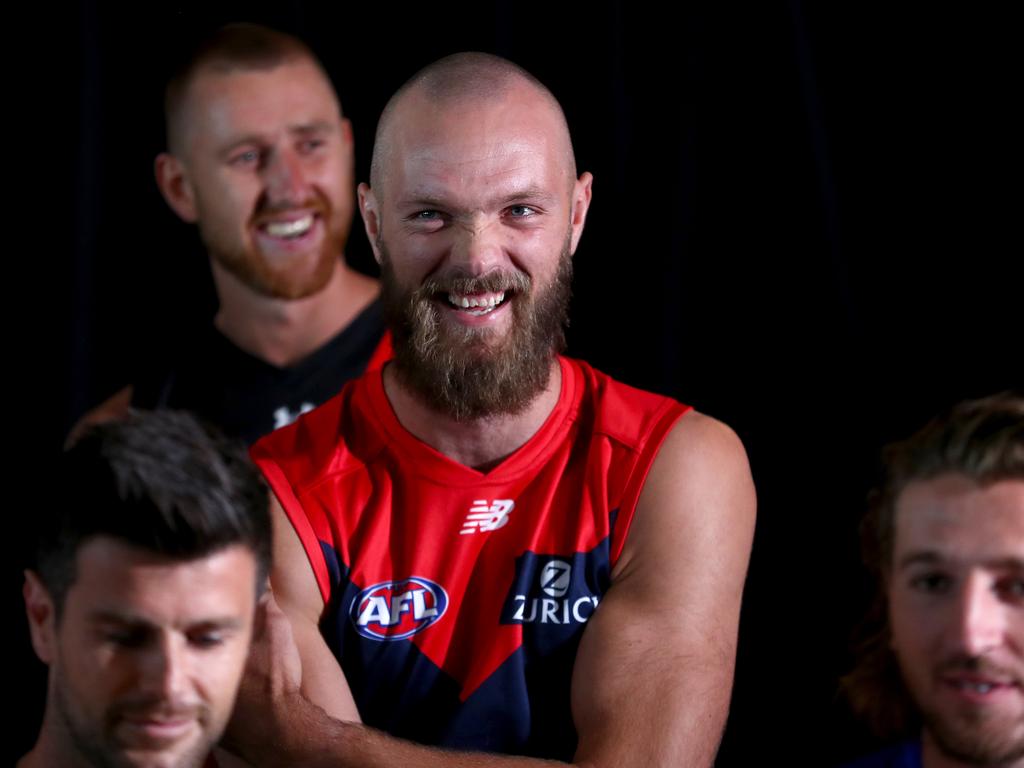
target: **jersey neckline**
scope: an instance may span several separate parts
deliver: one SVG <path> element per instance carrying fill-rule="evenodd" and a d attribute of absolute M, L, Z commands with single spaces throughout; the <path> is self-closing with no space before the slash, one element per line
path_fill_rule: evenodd
<path fill-rule="evenodd" d="M 561 374 L 560 393 L 555 405 L 539 429 L 519 448 L 490 470 L 483 472 L 455 461 L 412 434 L 400 422 L 385 392 L 383 381 L 383 368 L 364 374 L 367 398 L 364 404 L 368 418 L 377 423 L 385 437 L 385 450 L 397 456 L 420 475 L 438 482 L 461 486 L 479 485 L 481 481 L 504 483 L 536 469 L 548 455 L 550 446 L 557 444 L 575 421 L 582 389 L 579 380 L 580 373 L 577 362 L 558 355 Z"/>

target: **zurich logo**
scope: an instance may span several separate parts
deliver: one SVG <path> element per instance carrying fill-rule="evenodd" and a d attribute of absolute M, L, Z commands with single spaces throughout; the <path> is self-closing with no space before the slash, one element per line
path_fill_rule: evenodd
<path fill-rule="evenodd" d="M 354 626 L 359 634 L 370 639 L 387 641 L 404 639 L 421 631 L 440 619 L 448 607 L 448 597 L 443 587 L 422 577 L 413 576 L 404 580 L 380 582 L 363 590 L 353 599 L 349 613 Z"/>
<path fill-rule="evenodd" d="M 544 593 L 552 597 L 563 597 L 569 589 L 572 569 L 570 563 L 560 560 L 551 560 L 542 568 L 540 578 L 540 585 Z"/>

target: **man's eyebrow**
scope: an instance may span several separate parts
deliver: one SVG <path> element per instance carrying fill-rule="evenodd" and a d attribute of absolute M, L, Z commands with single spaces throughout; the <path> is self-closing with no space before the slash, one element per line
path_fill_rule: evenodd
<path fill-rule="evenodd" d="M 491 202 L 500 206 L 508 205 L 521 202 L 529 202 L 549 204 L 557 199 L 555 195 L 541 186 L 535 185 L 530 185 L 521 189 L 516 189 L 498 196 Z"/>
<path fill-rule="evenodd" d="M 226 157 L 239 148 L 246 145 L 262 145 L 266 143 L 267 139 L 262 134 L 254 133 L 250 133 L 234 138 L 220 149 L 219 154 Z"/>
<path fill-rule="evenodd" d="M 317 133 L 327 133 L 332 132 L 335 128 L 335 124 L 329 121 L 322 120 L 312 122 L 289 126 L 288 130 L 292 133 L 301 135 Z"/>
<path fill-rule="evenodd" d="M 557 200 L 557 196 L 539 185 L 530 185 L 525 187 L 508 191 L 503 191 L 485 201 L 484 206 L 489 209 L 503 208 L 513 204 L 533 204 L 549 206 Z M 399 198 L 396 205 L 401 208 L 409 207 L 426 208 L 445 208 L 452 207 L 451 200 L 444 195 L 436 192 L 432 187 L 413 188 L 409 193 Z"/>
<path fill-rule="evenodd" d="M 110 609 L 100 609 L 89 614 L 89 620 L 94 623 L 106 623 L 139 626 L 152 626 L 151 622 L 138 616 Z"/>
<path fill-rule="evenodd" d="M 398 199 L 397 203 L 398 207 L 436 208 L 445 207 L 445 202 L 442 197 L 426 191 L 418 191 L 414 190 L 409 194 Z"/>
<path fill-rule="evenodd" d="M 334 124 L 325 120 L 320 120 L 312 122 L 288 126 L 288 132 L 293 135 L 303 136 L 332 133 L 334 129 Z M 238 148 L 247 145 L 261 145 L 269 143 L 269 138 L 263 134 L 255 132 L 239 136 L 233 139 L 220 150 L 220 155 L 227 156 Z"/>
<path fill-rule="evenodd" d="M 102 609 L 89 614 L 88 619 L 94 624 L 114 624 L 128 627 L 145 628 L 157 628 L 157 624 L 146 618 L 109 609 Z M 234 629 L 242 626 L 244 622 L 237 616 L 230 615 L 226 616 L 220 616 L 202 617 L 185 625 L 187 630 L 206 629 Z"/>
<path fill-rule="evenodd" d="M 905 554 L 897 564 L 897 569 L 901 570 L 918 565 L 958 564 L 957 560 L 934 550 L 922 550 Z M 1024 557 L 1009 555 L 982 561 L 980 564 L 987 568 L 1003 570 L 1024 570 Z"/>
<path fill-rule="evenodd" d="M 206 618 L 190 623 L 187 627 L 187 631 L 218 630 L 231 630 L 241 628 L 244 624 L 241 618 L 234 616 L 227 616 L 223 617 L 214 617 Z"/>

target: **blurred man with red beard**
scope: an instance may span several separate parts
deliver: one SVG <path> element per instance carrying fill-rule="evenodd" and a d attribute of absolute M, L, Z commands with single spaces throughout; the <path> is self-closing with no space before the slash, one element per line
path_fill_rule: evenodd
<path fill-rule="evenodd" d="M 230 732 L 244 757 L 269 764 L 360 766 L 481 766 L 495 764 L 486 751 L 517 755 L 502 765 L 539 765 L 538 758 L 605 767 L 711 765 L 725 721 L 732 682 L 739 608 L 753 530 L 754 492 L 742 444 L 726 426 L 670 399 L 633 389 L 561 354 L 572 265 L 591 199 L 591 175 L 577 173 L 565 116 L 552 94 L 531 75 L 508 61 L 485 54 L 457 54 L 426 67 L 393 96 L 379 122 L 369 185 L 358 190 L 365 227 L 383 271 L 385 313 L 396 345 L 394 361 L 346 386 L 338 397 L 253 446 L 253 455 L 276 493 L 274 590 L 289 620 L 295 643 L 261 648 L 262 668 L 251 664 L 252 690 L 273 690 L 272 696 L 241 696 Z M 301 666 L 301 677 L 280 673 Z"/>
<path fill-rule="evenodd" d="M 865 557 L 882 585 L 875 611 L 879 625 L 864 645 L 859 665 L 843 682 L 852 705 L 882 737 L 910 739 L 854 764 L 860 768 L 962 768 L 967 766 L 1024 767 L 1024 396 L 1008 394 L 959 404 L 907 440 L 889 447 L 885 454 L 886 474 L 862 527 Z"/>
<path fill-rule="evenodd" d="M 343 254 L 354 210 L 353 135 L 329 80 L 311 51 L 299 39 L 249 23 L 226 26 L 203 43 L 169 81 L 165 103 L 168 150 L 156 157 L 156 181 L 167 203 L 183 221 L 196 224 L 209 254 L 220 307 L 207 334 L 183 339 L 176 350 L 158 350 L 131 385 L 84 418 L 84 425 L 120 415 L 128 407 L 186 409 L 250 442 L 329 398 L 347 381 L 387 354 L 387 343 L 378 348 L 383 332 L 377 282 L 347 267 Z"/>

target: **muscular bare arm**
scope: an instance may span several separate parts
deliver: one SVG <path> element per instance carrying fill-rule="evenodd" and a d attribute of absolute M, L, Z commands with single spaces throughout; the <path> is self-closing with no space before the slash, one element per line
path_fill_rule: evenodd
<path fill-rule="evenodd" d="M 343 673 L 336 659 L 324 641 L 319 630 L 319 621 L 324 609 L 324 603 L 302 544 L 276 498 L 272 497 L 271 507 L 274 530 L 274 568 L 271 579 L 275 599 L 291 623 L 292 633 L 302 661 L 301 691 L 304 696 L 321 707 L 328 716 L 344 721 L 359 722 L 360 718 Z"/>
<path fill-rule="evenodd" d="M 647 479 L 626 545 L 612 575 L 612 585 L 584 632 L 574 670 L 571 707 L 579 735 L 575 764 L 602 768 L 711 765 L 727 714 L 733 674 L 739 607 L 753 531 L 755 496 L 742 445 L 730 430 L 714 420 L 692 412 L 683 417 L 666 440 Z M 555 765 L 546 761 L 434 749 L 397 739 L 358 724 L 348 685 L 317 629 L 323 605 L 309 564 L 294 531 L 275 502 L 275 552 L 274 591 L 291 623 L 302 664 L 301 682 L 265 701 L 259 727 L 236 740 L 255 766 L 297 765 L 348 768 L 407 766 L 458 768 Z"/>
<path fill-rule="evenodd" d="M 756 501 L 746 456 L 739 439 L 725 425 L 693 411 L 681 419 L 662 447 L 645 484 L 623 553 L 612 572 L 612 586 L 583 634 L 574 671 L 572 705 L 580 740 L 576 760 L 602 766 L 711 766 L 727 716 L 735 659 L 740 604 L 752 540 Z"/>

